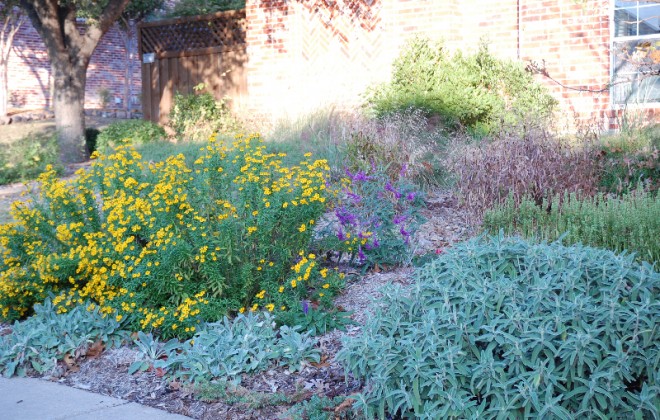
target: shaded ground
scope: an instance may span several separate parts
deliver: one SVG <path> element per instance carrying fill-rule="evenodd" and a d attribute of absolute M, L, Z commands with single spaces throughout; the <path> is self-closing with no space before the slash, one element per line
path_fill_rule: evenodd
<path fill-rule="evenodd" d="M 377 302 L 382 288 L 389 283 L 397 283 L 405 286 L 411 283 L 412 268 L 399 268 L 391 271 L 369 272 L 363 278 L 356 275 L 350 276 L 347 286 L 343 292 L 336 300 L 336 306 L 353 313 L 351 317 L 357 324 L 349 326 L 345 332 L 334 331 L 318 338 L 318 345 L 322 353 L 321 363 L 306 365 L 300 372 L 290 373 L 285 369 L 276 367 L 256 375 L 244 375 L 239 388 L 208 394 L 205 402 L 201 401 L 188 384 L 165 378 L 157 372 L 149 371 L 128 375 L 128 368 L 138 355 L 135 348 L 127 346 L 101 353 L 97 357 L 80 360 L 72 369 L 62 369 L 49 379 L 71 386 L 110 396 L 116 397 L 199 419 L 270 419 L 287 418 L 287 410 L 295 403 L 307 400 L 314 395 L 330 397 L 344 396 L 345 405 L 335 407 L 335 419 L 352 402 L 347 400 L 349 395 L 360 391 L 363 385 L 345 373 L 343 369 L 334 359 L 340 347 L 342 337 L 357 335 Z M 427 208 L 423 212 L 427 220 L 415 240 L 418 254 L 436 251 L 472 235 L 463 213 L 458 207 L 456 199 L 449 193 L 438 192 L 430 195 L 427 201 Z"/>
<path fill-rule="evenodd" d="M 55 120 L 51 118 L 42 120 L 25 122 L 19 122 L 0 126 L 0 144 L 6 144 L 30 135 L 47 135 L 55 133 Z M 94 128 L 101 129 L 106 127 L 118 119 L 89 116 L 85 116 L 86 128 Z"/>

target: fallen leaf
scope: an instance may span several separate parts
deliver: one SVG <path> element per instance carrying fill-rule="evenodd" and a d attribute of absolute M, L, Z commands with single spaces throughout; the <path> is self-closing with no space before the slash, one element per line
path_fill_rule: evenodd
<path fill-rule="evenodd" d="M 166 372 L 165 369 L 159 367 L 154 369 L 155 375 L 158 377 L 162 377 L 164 376 Z"/>
<path fill-rule="evenodd" d="M 348 398 L 345 400 L 334 409 L 335 414 L 337 415 L 343 411 L 344 411 L 351 408 L 356 401 L 356 400 L 352 398 Z"/>
<path fill-rule="evenodd" d="M 105 349 L 105 345 L 101 340 L 97 340 L 99 341 L 94 342 L 89 348 L 86 355 L 88 359 L 98 358 Z"/>
<path fill-rule="evenodd" d="M 321 368 L 330 366 L 330 363 L 327 362 L 328 356 L 324 354 L 325 355 L 322 355 L 319 362 L 318 363 L 314 362 L 310 362 L 310 365 L 316 368 Z"/>

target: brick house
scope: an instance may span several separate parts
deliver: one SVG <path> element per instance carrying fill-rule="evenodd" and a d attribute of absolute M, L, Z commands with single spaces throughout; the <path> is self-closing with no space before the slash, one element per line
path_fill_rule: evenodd
<path fill-rule="evenodd" d="M 367 87 L 375 82 L 387 80 L 392 62 L 407 39 L 417 34 L 443 41 L 448 48 L 474 50 L 482 39 L 498 57 L 537 63 L 538 77 L 558 100 L 566 120 L 594 121 L 602 128 L 610 128 L 615 122 L 614 116 L 626 106 L 653 111 L 660 100 L 659 78 L 639 74 L 654 68 L 656 39 L 660 46 L 659 3 L 628 0 L 315 0 L 246 0 L 247 95 L 239 100 L 240 107 L 273 118 L 304 113 L 323 106 L 356 104 Z M 47 107 L 48 68 L 45 51 L 34 38 L 33 30 L 28 24 L 17 40 L 11 63 L 10 75 L 12 95 L 23 102 L 13 104 L 25 107 Z M 124 47 L 115 28 L 103 39 L 90 64 L 87 94 L 87 106 L 98 107 L 98 90 L 108 88 L 114 97 L 122 98 Z M 135 80 L 139 83 L 139 65 L 135 65 Z M 608 90 L 611 81 L 618 82 Z"/>

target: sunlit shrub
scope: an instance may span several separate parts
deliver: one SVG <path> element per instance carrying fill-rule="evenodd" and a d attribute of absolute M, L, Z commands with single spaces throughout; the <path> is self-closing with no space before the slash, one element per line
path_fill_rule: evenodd
<path fill-rule="evenodd" d="M 5 319 L 18 319 L 29 314 L 33 305 L 54 294 L 53 304 L 62 312 L 89 299 L 106 314 L 117 311 L 117 319 L 128 318 L 135 329 L 159 329 L 163 335 L 191 335 L 200 319 L 215 320 L 238 308 L 274 310 L 273 298 L 281 287 L 290 292 L 292 277 L 297 279 L 295 258 L 308 247 L 314 223 L 325 208 L 325 174 L 328 169 L 325 161 L 308 159 L 293 167 L 282 166 L 278 155 L 266 153 L 258 137 L 239 137 L 229 147 L 212 139 L 191 167 L 186 166 L 184 155 L 172 156 L 164 162 L 146 164 L 132 147 L 120 146 L 113 155 L 99 157 L 88 171 L 80 171 L 76 179 L 69 182 L 58 180 L 53 170 L 40 176 L 40 186 L 32 199 L 14 204 L 12 212 L 17 223 L 0 226 L 0 315 Z M 306 278 L 294 294 L 282 293 L 277 303 L 280 307 L 298 304 L 300 290 L 308 288 Z"/>
<path fill-rule="evenodd" d="M 203 91 L 206 85 L 200 84 L 194 87 L 194 93 L 188 94 L 175 93 L 172 107 L 169 116 L 169 124 L 175 132 L 178 140 L 193 141 L 203 140 L 216 132 L 231 133 L 240 130 L 240 123 L 232 114 L 225 99 L 217 101 L 211 93 Z"/>
<path fill-rule="evenodd" d="M 373 88 L 367 95 L 367 105 L 379 116 L 414 108 L 440 116 L 446 124 L 455 127 L 462 125 L 478 135 L 496 131 L 502 126 L 532 118 L 543 120 L 550 116 L 556 102 L 543 86 L 533 80 L 533 76 L 518 63 L 497 59 L 483 44 L 476 53 L 466 54 L 460 52 L 450 55 L 442 45 L 435 44 L 426 39 L 416 38 L 407 44 L 393 64 L 391 81 Z"/>
<path fill-rule="evenodd" d="M 0 146 L 0 185 L 15 182 L 28 180 L 36 178 L 45 169 L 47 165 L 56 165 L 57 169 L 61 172 L 61 167 L 58 160 L 58 149 L 56 137 L 52 135 L 42 134 L 29 135 L 7 145 Z"/>

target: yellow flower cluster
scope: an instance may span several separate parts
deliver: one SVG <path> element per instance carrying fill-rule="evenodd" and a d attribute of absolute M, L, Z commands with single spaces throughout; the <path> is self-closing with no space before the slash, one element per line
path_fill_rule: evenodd
<path fill-rule="evenodd" d="M 226 295 L 241 290 L 240 282 L 254 281 L 260 303 L 251 305 L 252 311 L 261 306 L 270 311 L 281 305 L 267 299 L 266 289 L 258 286 L 261 278 L 269 278 L 266 271 L 281 273 L 284 264 L 290 265 L 287 241 L 308 239 L 314 221 L 325 205 L 325 175 L 329 169 L 326 160 L 304 161 L 297 166 L 282 166 L 281 154 L 268 153 L 256 136 L 238 137 L 230 145 L 212 138 L 190 169 L 183 155 L 170 156 L 164 162 L 144 163 L 139 153 L 129 146 L 119 146 L 112 155 L 99 155 L 89 170 L 81 170 L 74 181 L 61 181 L 51 167 L 39 179 L 40 185 L 35 199 L 13 204 L 12 214 L 17 222 L 0 226 L 0 317 L 14 320 L 28 314 L 33 304 L 43 301 L 50 293 L 54 294 L 53 303 L 61 313 L 86 302 L 90 311 L 97 308 L 121 321 L 130 320 L 138 329 L 156 328 L 190 332 L 194 321 L 204 314 L 204 308 L 215 299 L 246 299 L 242 296 Z M 310 253 L 298 262 L 299 281 L 307 280 L 315 264 Z M 244 267 L 249 260 L 254 271 L 243 272 L 235 267 Z"/>

